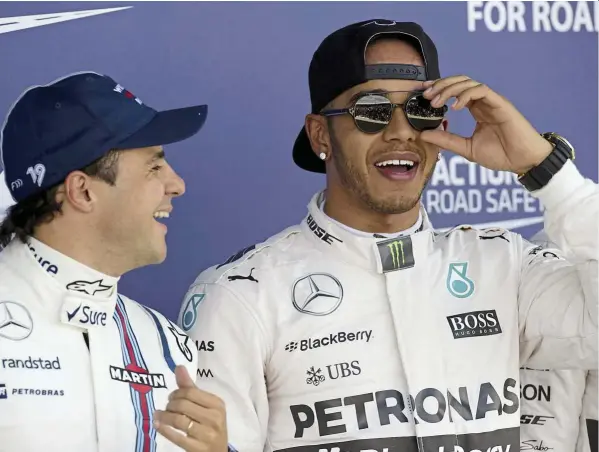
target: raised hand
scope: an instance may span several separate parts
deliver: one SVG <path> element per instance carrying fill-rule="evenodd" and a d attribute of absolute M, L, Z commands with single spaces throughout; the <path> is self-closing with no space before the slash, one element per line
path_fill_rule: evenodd
<path fill-rule="evenodd" d="M 431 130 L 422 132 L 420 139 L 460 155 L 489 169 L 507 171 L 522 174 L 541 163 L 552 151 L 553 145 L 543 138 L 520 112 L 508 100 L 485 85 L 462 75 L 449 77 L 424 83 L 425 90 L 424 97 L 430 100 L 433 107 L 440 107 L 452 98 L 456 99 L 451 108 L 457 111 L 467 109 L 476 121 L 476 127 L 471 137 L 464 137 L 442 130 Z"/>
<path fill-rule="evenodd" d="M 228 451 L 226 420 L 226 413 L 224 403 L 220 398 L 212 394 L 198 389 L 184 366 L 177 366 L 175 372 L 178 389 L 171 394 L 165 411 L 157 410 L 154 414 L 154 426 L 158 432 L 173 443 L 179 446 L 188 452 L 224 452 Z"/>

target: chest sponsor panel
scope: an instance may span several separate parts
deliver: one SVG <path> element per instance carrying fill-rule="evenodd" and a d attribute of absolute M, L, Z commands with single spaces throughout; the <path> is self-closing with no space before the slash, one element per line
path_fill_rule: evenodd
<path fill-rule="evenodd" d="M 465 426 L 471 421 L 500 416 L 511 416 L 518 413 L 519 403 L 517 380 L 508 377 L 502 386 L 497 388 L 490 382 L 482 382 L 478 388 L 459 387 L 454 391 L 430 387 L 421 390 L 414 394 L 403 393 L 396 389 L 390 389 L 359 393 L 349 393 L 352 379 L 360 377 L 348 375 L 345 389 L 348 395 L 316 401 L 310 404 L 302 403 L 291 404 L 288 409 L 294 426 L 293 438 L 327 437 L 333 435 L 345 434 L 350 435 L 358 431 L 384 431 L 388 428 L 391 433 L 398 424 L 445 424 L 458 423 Z M 513 424 L 519 423 L 515 417 Z"/>
<path fill-rule="evenodd" d="M 26 357 L 0 358 L 1 367 L 5 369 L 17 369 L 40 370 L 61 370 L 60 358 L 57 356 L 53 358 L 28 356 Z"/>
<path fill-rule="evenodd" d="M 507 428 L 489 432 L 453 435 L 444 435 L 420 437 L 413 436 L 386 438 L 374 438 L 346 441 L 322 443 L 275 449 L 274 452 L 517 452 L 519 447 L 520 435 L 518 428 Z"/>
<path fill-rule="evenodd" d="M 34 387 L 22 385 L 8 385 L 0 382 L 0 400 L 23 396 L 38 397 L 63 397 L 65 394 L 65 390 L 60 388 L 48 387 L 41 387 L 41 385 Z"/>
<path fill-rule="evenodd" d="M 153 388 L 165 388 L 167 387 L 164 375 L 159 373 L 150 373 L 144 369 L 138 367 L 134 365 L 130 364 L 125 368 L 110 365 L 110 375 L 112 380 L 118 381 L 131 384 L 136 389 L 141 392 L 149 392 Z"/>
<path fill-rule="evenodd" d="M 291 340 L 285 345 L 284 350 L 288 352 L 293 352 L 295 351 L 302 352 L 321 349 L 339 344 L 346 344 L 350 343 L 354 344 L 359 343 L 369 343 L 373 336 L 373 332 L 370 328 L 369 330 L 343 331 L 339 331 L 332 333 L 315 334 L 311 336 L 296 340 Z"/>

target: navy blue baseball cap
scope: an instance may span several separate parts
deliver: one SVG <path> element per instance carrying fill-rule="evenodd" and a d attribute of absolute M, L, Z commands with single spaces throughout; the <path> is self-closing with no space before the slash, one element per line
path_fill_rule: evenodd
<path fill-rule="evenodd" d="M 80 72 L 63 77 L 46 85 L 31 87 L 20 96 L 7 114 L 0 136 L 0 149 L 7 185 L 13 198 L 17 202 L 62 182 L 70 172 L 83 168 L 103 156 L 111 149 L 130 149 L 170 144 L 184 140 L 196 134 L 202 128 L 207 116 L 207 105 L 201 105 L 158 112 L 145 104 L 133 94 L 108 76 L 92 72 Z"/>

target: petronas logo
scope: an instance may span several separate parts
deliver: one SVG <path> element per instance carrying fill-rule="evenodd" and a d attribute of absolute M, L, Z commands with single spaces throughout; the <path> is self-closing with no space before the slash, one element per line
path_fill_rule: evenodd
<path fill-rule="evenodd" d="M 468 262 L 462 262 L 460 263 L 453 263 L 449 264 L 448 273 L 446 283 L 447 288 L 450 294 L 458 298 L 467 298 L 473 294 L 475 287 L 474 281 L 467 276 Z"/>

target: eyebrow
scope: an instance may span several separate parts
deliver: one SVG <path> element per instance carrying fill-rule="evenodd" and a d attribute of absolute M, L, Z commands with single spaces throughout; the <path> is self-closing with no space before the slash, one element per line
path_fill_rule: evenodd
<path fill-rule="evenodd" d="M 164 150 L 161 150 L 157 152 L 148 160 L 148 163 L 152 163 L 158 160 L 163 159 L 165 158 L 165 154 Z"/>
<path fill-rule="evenodd" d="M 389 92 L 389 91 L 382 89 L 373 89 L 369 90 L 365 90 L 358 92 L 351 97 L 348 102 L 348 103 L 352 103 L 356 100 L 361 96 L 365 94 L 384 94 Z"/>

